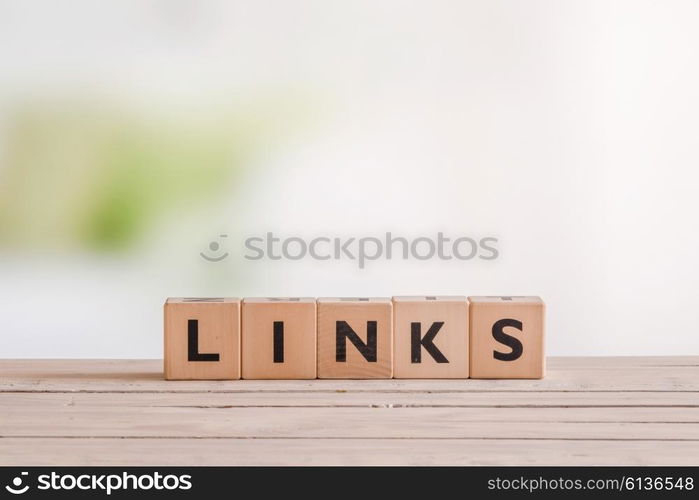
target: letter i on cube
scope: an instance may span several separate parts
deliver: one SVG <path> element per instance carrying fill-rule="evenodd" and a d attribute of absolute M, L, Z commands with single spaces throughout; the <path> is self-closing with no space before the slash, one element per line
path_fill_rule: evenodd
<path fill-rule="evenodd" d="M 297 298 L 244 298 L 242 305 L 242 378 L 247 379 L 316 379 L 316 300 L 312 298 Z"/>

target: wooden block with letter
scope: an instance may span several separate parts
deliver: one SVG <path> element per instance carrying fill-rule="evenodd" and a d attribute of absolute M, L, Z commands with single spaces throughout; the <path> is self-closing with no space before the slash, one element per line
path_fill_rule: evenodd
<path fill-rule="evenodd" d="M 316 300 L 312 298 L 244 298 L 242 305 L 242 378 L 247 379 L 316 379 Z"/>
<path fill-rule="evenodd" d="M 394 331 L 394 378 L 469 378 L 469 341 L 468 302 L 466 296 L 420 296 L 418 297 L 393 297 Z"/>
<path fill-rule="evenodd" d="M 356 379 L 391 378 L 393 370 L 392 323 L 392 303 L 390 298 L 319 298 L 318 303 L 318 378 L 341 378 Z"/>
<path fill-rule="evenodd" d="M 164 333 L 164 364 L 165 378 L 169 380 L 224 380 L 240 378 L 240 300 L 236 298 L 169 298 L 164 305 L 165 324 Z"/>
<path fill-rule="evenodd" d="M 470 305 L 470 345 L 471 363 L 470 374 L 471 378 L 498 379 L 538 379 L 543 378 L 545 371 L 544 340 L 545 314 L 545 306 L 540 297 L 508 296 L 469 297 Z"/>

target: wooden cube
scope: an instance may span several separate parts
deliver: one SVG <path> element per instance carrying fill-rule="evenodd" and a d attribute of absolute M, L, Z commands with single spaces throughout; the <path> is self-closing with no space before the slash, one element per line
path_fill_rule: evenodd
<path fill-rule="evenodd" d="M 503 379 L 536 379 L 543 378 L 545 371 L 544 338 L 545 305 L 539 297 L 509 296 L 489 296 L 485 297 L 469 297 L 470 305 L 470 348 L 471 360 L 470 378 Z"/>
<path fill-rule="evenodd" d="M 244 379 L 316 379 L 316 300 L 312 298 L 244 298 L 242 305 L 242 375 Z"/>
<path fill-rule="evenodd" d="M 391 378 L 393 369 L 392 326 L 392 301 L 388 298 L 320 298 L 318 302 L 318 378 L 370 379 L 375 378 Z"/>
<path fill-rule="evenodd" d="M 236 298 L 168 298 L 164 307 L 165 324 L 164 333 L 164 366 L 165 378 L 169 380 L 212 380 L 239 379 L 241 375 L 240 368 L 240 300 Z"/>
<path fill-rule="evenodd" d="M 417 297 L 393 297 L 394 331 L 394 378 L 469 378 L 469 338 L 468 303 L 466 296 L 419 296 Z"/>

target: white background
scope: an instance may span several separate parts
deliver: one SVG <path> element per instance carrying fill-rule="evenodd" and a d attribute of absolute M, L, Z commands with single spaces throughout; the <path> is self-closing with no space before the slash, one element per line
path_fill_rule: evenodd
<path fill-rule="evenodd" d="M 691 1 L 351 1 L 275 1 L 233 2 L 0 2 L 0 113 L 22 97 L 84 88 L 148 109 L 191 106 L 227 93 L 244 97 L 269 89 L 285 89 L 307 103 L 309 111 L 293 133 L 261 151 L 227 200 L 189 220 L 165 219 L 136 253 L 118 259 L 88 254 L 48 255 L 39 251 L 5 251 L 0 257 L 0 357 L 161 357 L 162 302 L 166 296 L 259 295 L 538 294 L 548 305 L 548 355 L 626 355 L 699 354 L 699 337 L 694 320 L 699 279 L 699 196 L 699 3 Z M 403 235 L 498 236 L 501 257 L 494 262 L 376 261 L 360 272 L 353 263 L 244 261 L 242 240 L 269 231 L 288 236 L 380 236 L 386 231 Z M 201 261 L 197 253 L 222 232 L 232 256 L 218 266 Z"/>

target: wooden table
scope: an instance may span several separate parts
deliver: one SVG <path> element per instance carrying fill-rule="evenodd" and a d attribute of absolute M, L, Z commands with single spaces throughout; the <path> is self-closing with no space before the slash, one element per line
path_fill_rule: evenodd
<path fill-rule="evenodd" d="M 648 357 L 640 358 L 551 358 L 545 380 L 426 380 L 165 382 L 162 378 L 161 360 L 0 360 L 0 465 L 61 465 L 348 464 L 553 464 L 642 464 L 699 465 L 699 357 Z"/>

